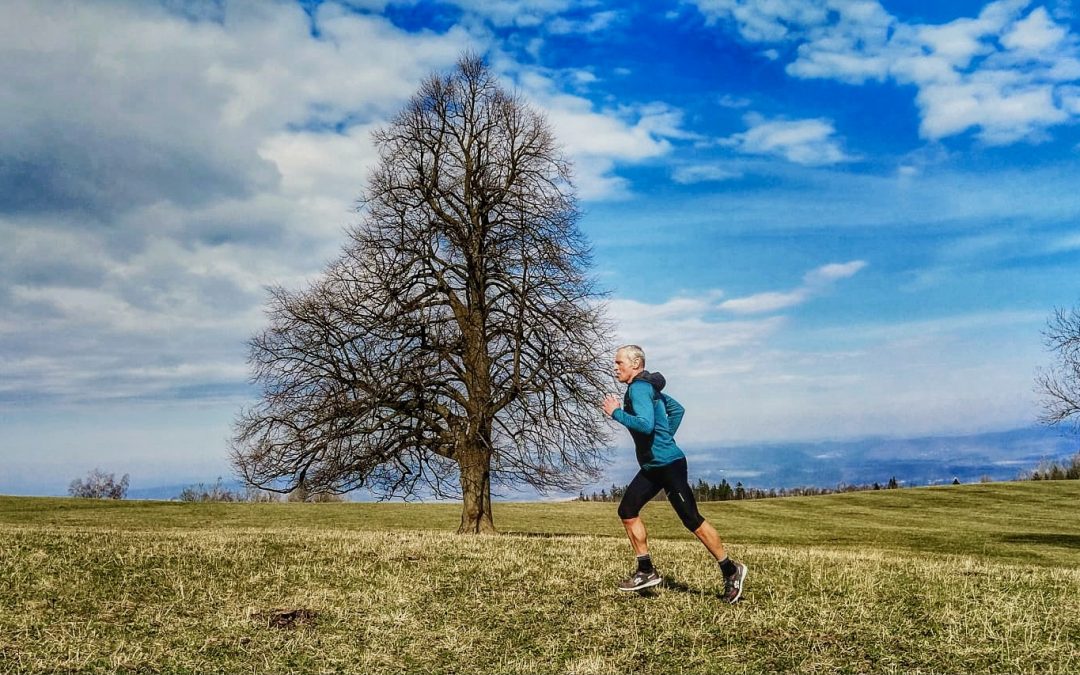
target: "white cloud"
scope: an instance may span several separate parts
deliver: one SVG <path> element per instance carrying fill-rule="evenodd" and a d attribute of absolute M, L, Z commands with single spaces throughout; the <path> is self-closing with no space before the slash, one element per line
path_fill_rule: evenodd
<path fill-rule="evenodd" d="M 224 197 L 245 197 L 276 189 L 280 175 L 257 152 L 264 139 L 292 127 L 384 118 L 412 93 L 418 80 L 433 68 L 451 64 L 469 37 L 457 29 L 442 35 L 404 33 L 380 18 L 349 14 L 328 3 L 321 6 L 316 18 L 322 31 L 321 40 L 309 37 L 307 16 L 296 4 L 239 2 L 228 5 L 223 23 L 189 21 L 148 3 L 78 3 L 60 6 L 18 2 L 6 4 L 0 39 L 5 56 L 0 67 L 0 99 L 19 102 L 0 111 L 0 120 L 7 132 L 0 139 L 0 156 L 27 158 L 14 171 L 35 181 L 33 197 L 20 190 L 3 190 L 10 176 L 0 175 L 0 199 L 22 199 L 21 210 L 50 209 L 65 204 L 107 213 L 161 200 L 182 204 L 203 203 Z"/>
<path fill-rule="evenodd" d="M 757 314 L 773 312 L 802 304 L 811 298 L 828 290 L 836 281 L 853 276 L 866 266 L 867 262 L 859 260 L 846 263 L 834 263 L 825 265 L 809 272 L 805 275 L 801 286 L 793 290 L 781 292 L 763 292 L 744 297 L 726 300 L 719 304 L 719 308 L 737 314 Z"/>
<path fill-rule="evenodd" d="M 718 102 L 721 107 L 733 109 L 737 109 L 746 108 L 750 106 L 752 102 L 749 98 L 741 97 L 734 97 L 729 94 L 725 94 L 720 98 Z"/>
<path fill-rule="evenodd" d="M 208 17 L 179 16 L 151 3 L 7 3 L 0 31 L 0 101 L 0 125 L 0 237 L 13 244 L 0 248 L 0 326 L 4 356 L 0 361 L 2 402 L 165 396 L 187 388 L 225 387 L 234 396 L 246 395 L 245 341 L 262 323 L 265 284 L 295 285 L 317 272 L 338 247 L 374 154 L 365 132 L 400 106 L 428 71 L 452 64 L 470 37 L 462 31 L 409 34 L 374 16 L 353 14 L 327 2 L 314 17 L 321 38 L 311 37 L 308 16 L 295 4 L 239 1 Z M 344 123 L 341 134 L 315 131 Z"/>
<path fill-rule="evenodd" d="M 586 201 L 615 201 L 629 198 L 632 192 L 630 182 L 616 173 L 616 162 L 612 159 L 605 156 L 576 153 L 573 166 L 573 179 L 579 198 Z"/>
<path fill-rule="evenodd" d="M 1047 244 L 1045 250 L 1050 253 L 1070 252 L 1080 250 L 1080 234 L 1071 234 L 1059 237 Z"/>
<path fill-rule="evenodd" d="M 596 112 L 586 99 L 563 94 L 546 95 L 542 94 L 532 96 L 545 110 L 559 140 L 571 155 L 585 157 L 603 157 L 615 160 L 636 161 L 666 154 L 670 149 L 670 143 L 661 135 L 655 134 L 656 120 L 647 110 L 635 113 L 629 109 L 607 112 Z"/>
<path fill-rule="evenodd" d="M 1042 6 L 1026 11 L 1030 0 L 1002 0 L 987 4 L 977 17 L 957 19 L 943 24 L 907 24 L 892 16 L 876 0 L 848 1 L 826 0 L 756 3 L 733 0 L 702 0 L 696 4 L 711 21 L 731 21 L 746 40 L 765 43 L 788 42 L 797 44 L 797 58 L 787 66 L 787 72 L 795 77 L 833 79 L 857 85 L 870 79 L 916 86 L 916 99 L 922 118 L 920 133 L 933 141 L 973 130 L 987 144 L 1007 144 L 1022 140 L 1042 140 L 1046 130 L 1079 116 L 1070 93 L 1080 79 L 1080 40 L 1067 26 L 1056 22 Z"/>
<path fill-rule="evenodd" d="M 797 164 L 808 165 L 828 165 L 853 160 L 842 149 L 835 135 L 835 129 L 830 121 L 822 119 L 784 120 L 767 120 L 756 115 L 747 115 L 748 130 L 734 135 L 722 142 L 746 154 L 779 156 Z"/>
<path fill-rule="evenodd" d="M 627 322 L 635 327 L 639 327 L 674 318 L 682 318 L 688 315 L 704 315 L 714 310 L 718 301 L 724 296 L 723 292 L 715 289 L 697 297 L 677 296 L 659 304 L 653 304 L 625 299 L 613 301 L 612 306 L 616 314 L 625 317 Z"/>
<path fill-rule="evenodd" d="M 700 140 L 700 136 L 683 128 L 683 111 L 662 102 L 652 102 L 641 105 L 630 107 L 623 106 L 622 110 L 638 118 L 638 126 L 655 138 L 685 140 Z"/>
<path fill-rule="evenodd" d="M 778 41 L 786 39 L 803 26 L 819 24 L 827 19 L 827 9 L 823 3 L 800 0 L 771 0 L 764 2 L 757 0 L 698 0 L 690 4 L 696 4 L 710 22 L 730 20 L 737 24 L 740 32 L 745 38 L 754 41 Z"/>
<path fill-rule="evenodd" d="M 552 34 L 588 34 L 610 29 L 620 18 L 619 12 L 613 11 L 601 11 L 591 14 L 586 20 L 574 20 L 563 17 L 558 17 L 548 23 L 547 28 Z"/>
<path fill-rule="evenodd" d="M 1002 3 L 991 3 L 985 7 L 978 17 L 973 19 L 961 18 L 943 25 L 921 25 L 909 27 L 912 33 L 909 37 L 904 29 L 905 40 L 911 43 L 902 46 L 913 51 L 916 45 L 921 46 L 924 54 L 935 59 L 942 59 L 954 68 L 966 68 L 975 57 L 991 53 L 995 49 L 985 41 L 985 36 L 999 34 L 1007 25 L 1021 7 L 1015 2 L 1011 8 Z"/>
<path fill-rule="evenodd" d="M 783 315 L 764 318 L 731 320 L 727 314 L 762 314 L 792 307 L 826 291 L 837 281 L 853 276 L 867 265 L 863 260 L 824 265 L 808 272 L 799 288 L 786 292 L 764 292 L 742 298 L 726 299 L 722 291 L 712 290 L 695 296 L 683 295 L 655 304 L 626 299 L 613 300 L 610 305 L 611 315 L 618 321 L 620 342 L 653 345 L 664 361 L 688 364 L 713 352 L 758 346 L 787 322 Z M 738 365 L 727 364 L 722 370 L 741 369 Z"/>
<path fill-rule="evenodd" d="M 619 164 L 632 164 L 657 158 L 670 153 L 673 141 L 697 138 L 682 128 L 682 112 L 660 101 L 634 106 L 625 105 L 610 109 L 597 110 L 589 99 L 563 92 L 549 74 L 534 69 L 508 68 L 526 97 L 544 112 L 559 142 L 575 164 L 575 181 L 580 197 L 586 200 L 618 199 L 629 195 L 629 183 L 613 173 Z"/>
<path fill-rule="evenodd" d="M 1 401 L 42 398 L 88 400 L 102 395 L 131 396 L 195 385 L 206 372 L 221 373 L 211 381 L 246 396 L 245 340 L 263 324 L 264 286 L 276 283 L 295 289 L 316 274 L 338 250 L 376 155 L 368 133 L 396 112 L 428 73 L 452 66 L 463 48 L 482 46 L 493 37 L 482 29 L 454 26 L 443 32 L 401 30 L 380 16 L 324 2 L 310 18 L 297 3 L 236 0 L 208 12 L 172 13 L 157 3 L 86 2 L 58 4 L 14 0 L 6 4 L 0 35 L 0 183 L 0 271 Z M 679 111 L 659 103 L 598 111 L 587 99 L 561 92 L 590 84 L 587 70 L 548 73 L 514 64 L 496 49 L 492 64 L 547 111 L 560 141 L 574 153 L 582 199 L 615 198 L 629 193 L 629 184 L 615 173 L 621 164 L 650 160 L 669 152 L 672 138 L 684 138 Z M 510 13 L 544 18 L 566 10 L 569 3 L 523 0 Z M 600 13 L 576 29 L 598 28 L 618 17 Z M 512 20 L 495 9 L 491 21 Z"/>
<path fill-rule="evenodd" d="M 673 170 L 672 179 L 676 182 L 682 184 L 691 184 L 705 182 L 717 182 L 737 179 L 743 177 L 743 172 L 734 168 L 717 164 L 701 164 L 695 165 L 678 166 Z"/>
<path fill-rule="evenodd" d="M 920 129 L 924 136 L 934 139 L 955 135 L 975 126 L 981 128 L 980 137 L 989 144 L 1008 144 L 1024 138 L 1032 138 L 1043 129 L 1068 120 L 1069 114 L 1056 103 L 1052 86 L 1040 85 L 1023 87 L 1011 86 L 1005 81 L 1019 79 L 1009 74 L 981 73 L 968 78 L 964 83 L 924 85 L 918 94 L 917 101 L 924 112 Z"/>
<path fill-rule="evenodd" d="M 368 170 L 376 163 L 377 153 L 369 135 L 375 125 L 358 124 L 339 134 L 307 131 L 283 132 L 269 136 L 263 140 L 258 151 L 260 156 L 274 164 L 281 178 L 281 188 L 284 193 L 297 199 L 312 199 L 321 194 L 348 195 L 360 196 L 365 184 Z"/>
<path fill-rule="evenodd" d="M 764 292 L 741 298 L 730 299 L 721 304 L 721 309 L 740 314 L 755 314 L 766 313 L 789 308 L 802 303 L 811 295 L 806 288 L 800 288 L 789 292 Z"/>
<path fill-rule="evenodd" d="M 595 83 L 599 81 L 599 79 L 592 71 L 584 69 L 574 69 L 567 72 L 569 76 L 578 87 L 584 87 Z"/>
<path fill-rule="evenodd" d="M 649 362 L 684 371 L 693 369 L 699 377 L 717 377 L 748 369 L 750 365 L 740 357 L 721 360 L 720 355 L 727 356 L 760 346 L 773 334 L 784 326 L 786 318 L 778 316 L 749 320 L 718 320 L 717 315 L 719 292 L 711 291 L 699 297 L 678 297 L 656 304 L 623 299 L 612 300 L 608 312 L 617 321 L 617 342 L 639 344 L 645 348 Z"/>
<path fill-rule="evenodd" d="M 450 3 L 463 9 L 473 16 L 484 19 L 499 27 L 536 27 L 557 16 L 573 6 L 572 0 L 502 0 L 498 3 L 487 0 L 450 0 Z"/>
<path fill-rule="evenodd" d="M 804 278 L 804 283 L 809 287 L 813 288 L 831 283 L 838 280 L 852 277 L 868 265 L 865 261 L 858 260 L 845 263 L 833 263 L 825 265 L 809 272 Z"/>
<path fill-rule="evenodd" d="M 1054 22 L 1043 7 L 1037 7 L 1023 20 L 1013 23 L 1001 39 L 1002 45 L 1008 49 L 1016 51 L 1041 52 L 1052 50 L 1061 46 L 1067 40 L 1068 30 Z"/>

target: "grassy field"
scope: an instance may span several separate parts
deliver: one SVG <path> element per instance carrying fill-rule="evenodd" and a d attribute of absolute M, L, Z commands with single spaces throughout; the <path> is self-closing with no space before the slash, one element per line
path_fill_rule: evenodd
<path fill-rule="evenodd" d="M 612 503 L 499 503 L 494 516 L 503 536 L 463 538 L 451 534 L 459 514 L 455 504 L 187 504 L 0 497 L 0 672 L 226 672 L 505 673 L 750 672 L 1080 672 L 1080 481 L 955 486 L 703 505 L 703 512 L 729 541 L 731 553 L 751 566 L 745 601 L 734 607 L 719 602 L 722 580 L 702 547 L 683 530 L 665 503 L 650 504 L 644 514 L 653 538 L 653 557 L 667 580 L 655 593 L 621 594 L 613 585 L 630 571 L 632 559 Z"/>

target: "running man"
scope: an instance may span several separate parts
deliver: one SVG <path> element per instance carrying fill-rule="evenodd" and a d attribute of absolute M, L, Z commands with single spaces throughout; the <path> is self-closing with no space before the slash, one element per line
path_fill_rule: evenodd
<path fill-rule="evenodd" d="M 637 571 L 618 585 L 624 591 L 640 591 L 660 584 L 662 580 L 649 555 L 646 528 L 638 513 L 662 488 L 685 527 L 699 539 L 718 562 L 725 581 L 724 598 L 729 604 L 740 600 L 747 571 L 746 565 L 731 560 L 727 555 L 718 533 L 699 513 L 688 480 L 686 457 L 673 440 L 685 410 L 675 399 L 660 392 L 667 383 L 662 375 L 645 371 L 645 354 L 638 345 L 624 345 L 615 354 L 615 373 L 618 381 L 628 385 L 621 408 L 617 396 L 606 396 L 602 404 L 605 413 L 628 429 L 634 441 L 640 470 L 628 486 L 619 506 L 618 510 L 637 560 Z"/>

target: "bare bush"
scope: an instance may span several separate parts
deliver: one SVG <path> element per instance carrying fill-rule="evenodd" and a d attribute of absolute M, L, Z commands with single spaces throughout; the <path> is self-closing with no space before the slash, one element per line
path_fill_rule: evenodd
<path fill-rule="evenodd" d="M 1065 464 L 1049 461 L 1043 461 L 1034 469 L 1021 475 L 1020 480 L 1075 480 L 1080 479 L 1080 451 Z"/>
<path fill-rule="evenodd" d="M 280 501 L 279 495 L 273 492 L 269 492 L 249 486 L 241 490 L 230 489 L 224 485 L 220 476 L 215 483 L 208 486 L 204 483 L 198 483 L 185 487 L 175 499 L 186 502 L 273 502 Z"/>
<path fill-rule="evenodd" d="M 115 474 L 111 473 L 107 474 L 96 468 L 83 479 L 75 478 L 69 485 L 68 491 L 70 496 L 79 498 L 102 499 L 123 499 L 126 495 L 129 485 L 129 475 L 125 473 L 118 482 L 115 478 Z"/>

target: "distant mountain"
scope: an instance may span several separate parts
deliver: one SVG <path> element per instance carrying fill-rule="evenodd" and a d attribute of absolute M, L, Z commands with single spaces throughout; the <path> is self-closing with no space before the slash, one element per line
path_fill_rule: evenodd
<path fill-rule="evenodd" d="M 747 486 L 777 488 L 805 486 L 834 487 L 839 483 L 856 484 L 884 483 L 894 476 L 901 485 L 921 485 L 951 483 L 955 478 L 964 483 L 976 482 L 985 477 L 995 481 L 1011 480 L 1047 461 L 1063 462 L 1080 451 L 1080 438 L 1055 429 L 1033 427 L 1006 431 L 963 436 L 940 436 L 904 439 L 868 439 L 857 441 L 744 445 L 718 448 L 688 448 L 687 453 L 691 458 L 692 479 L 702 478 L 709 482 L 718 482 L 725 477 L 730 484 L 740 480 Z"/>

